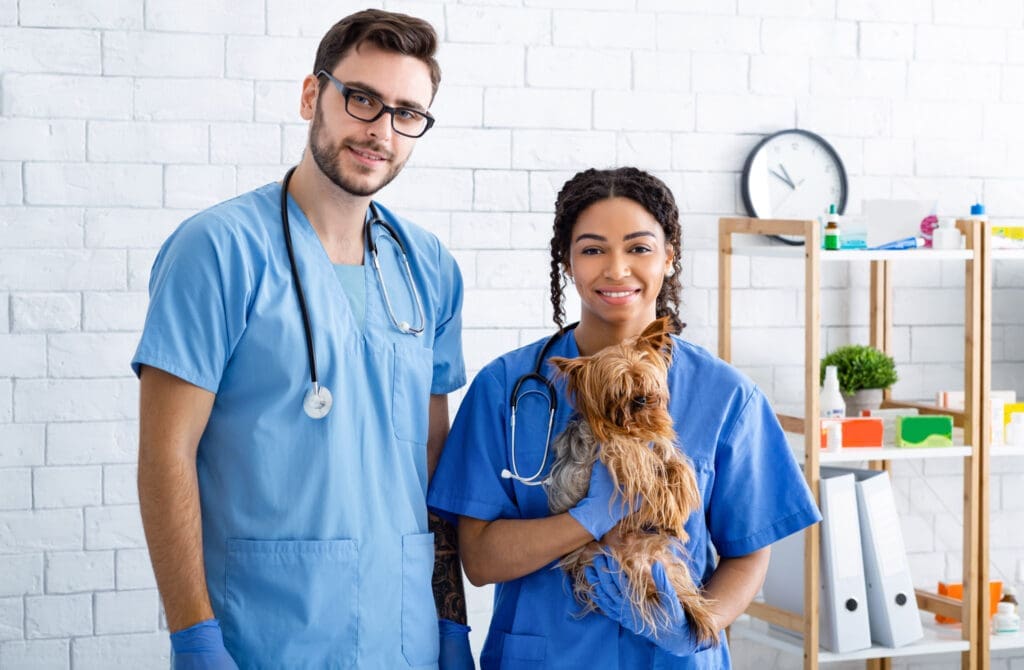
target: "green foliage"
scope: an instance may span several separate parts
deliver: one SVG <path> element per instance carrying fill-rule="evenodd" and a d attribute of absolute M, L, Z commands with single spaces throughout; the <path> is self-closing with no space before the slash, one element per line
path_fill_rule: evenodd
<path fill-rule="evenodd" d="M 838 377 L 841 392 L 847 396 L 863 389 L 887 388 L 897 381 L 897 375 L 893 359 L 877 349 L 863 345 L 847 345 L 838 348 L 826 355 L 821 361 L 820 382 L 823 384 L 826 366 L 833 365 L 837 367 Z"/>

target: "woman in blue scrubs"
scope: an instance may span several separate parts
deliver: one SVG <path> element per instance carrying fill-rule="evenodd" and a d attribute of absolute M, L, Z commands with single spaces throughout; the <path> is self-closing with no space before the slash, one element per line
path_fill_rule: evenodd
<path fill-rule="evenodd" d="M 547 443 L 549 404 L 542 382 L 529 378 L 519 389 L 514 425 L 510 401 L 516 381 L 533 371 L 546 338 L 498 358 L 480 372 L 463 400 L 430 487 L 427 504 L 435 511 L 457 521 L 461 556 L 467 576 L 476 585 L 496 583 L 493 617 L 481 660 L 481 668 L 729 668 L 730 660 L 724 635 L 716 647 L 695 645 L 680 614 L 671 633 L 652 640 L 640 632 L 619 594 L 613 571 L 595 571 L 592 582 L 602 611 L 581 615 L 566 578 L 555 562 L 569 552 L 603 536 L 619 521 L 617 505 L 608 505 L 614 490 L 603 467 L 596 465 L 587 497 L 566 513 L 551 516 L 542 482 L 554 461 Z M 670 406 L 681 449 L 694 465 L 703 501 L 703 513 L 694 513 L 686 523 L 688 568 L 714 604 L 717 627 L 723 630 L 744 610 L 759 589 L 767 569 L 770 544 L 821 519 L 767 399 L 749 379 L 704 350 L 673 335 L 673 361 L 669 372 Z M 548 358 L 585 356 L 639 333 L 655 318 L 668 315 L 678 332 L 680 237 L 678 211 L 670 191 L 659 179 L 633 168 L 582 171 L 566 183 L 557 198 L 551 253 L 551 300 L 557 325 L 565 321 L 563 289 L 571 280 L 581 299 L 580 325 L 554 336 L 539 371 L 549 380 L 556 378 Z M 557 405 L 552 436 L 563 430 L 573 412 L 563 384 L 556 382 Z"/>

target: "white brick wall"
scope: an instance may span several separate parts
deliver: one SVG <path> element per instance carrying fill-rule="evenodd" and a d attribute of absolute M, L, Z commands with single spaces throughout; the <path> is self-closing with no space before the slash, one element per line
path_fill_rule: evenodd
<path fill-rule="evenodd" d="M 127 366 L 146 312 L 148 274 L 156 249 L 181 220 L 203 207 L 276 178 L 300 155 L 308 130 L 297 114 L 301 78 L 311 65 L 317 41 L 335 19 L 368 5 L 413 12 L 435 23 L 441 37 L 442 86 L 433 107 L 439 125 L 421 142 L 406 171 L 380 198 L 425 225 L 451 247 L 466 277 L 465 348 L 471 373 L 498 354 L 549 332 L 547 244 L 555 193 L 581 167 L 632 164 L 654 171 L 676 191 L 684 226 L 684 315 L 690 339 L 714 349 L 717 323 L 717 218 L 740 211 L 739 173 L 746 155 L 764 133 L 796 125 L 822 133 L 841 151 L 851 178 L 851 210 L 867 197 L 938 197 L 941 215 L 962 214 L 977 195 L 996 219 L 1024 219 L 1024 165 L 1017 159 L 1024 137 L 1024 0 L 911 0 L 895 3 L 878 0 L 389 0 L 353 2 L 266 0 L 82 0 L 73 3 L 0 0 L 0 497 L 0 668 L 166 668 L 168 648 L 139 518 L 135 485 L 137 386 Z M 793 264 L 737 259 L 734 278 L 735 356 L 783 409 L 802 406 L 802 274 Z M 896 280 L 896 346 L 902 394 L 928 398 L 940 387 L 959 387 L 962 297 L 959 263 L 899 270 Z M 918 583 L 958 575 L 959 465 L 898 468 L 905 531 Z M 995 267 L 994 385 L 1024 391 L 1024 265 L 1004 263 Z M 1018 530 L 1024 518 L 1019 495 L 1024 459 L 1001 459 L 992 471 L 993 576 L 1013 580 L 1024 556 Z M 845 269 L 825 273 L 825 346 L 866 339 L 865 272 Z M 737 643 L 737 667 L 793 667 L 793 660 Z M 469 594 L 474 646 L 479 649 L 490 613 L 490 588 Z"/>

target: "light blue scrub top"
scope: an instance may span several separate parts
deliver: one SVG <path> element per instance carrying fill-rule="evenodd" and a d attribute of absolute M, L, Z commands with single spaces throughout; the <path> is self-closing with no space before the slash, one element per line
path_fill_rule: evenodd
<path fill-rule="evenodd" d="M 686 523 L 688 562 L 692 574 L 703 585 L 710 577 L 716 565 L 715 552 L 724 557 L 744 556 L 821 519 L 768 401 L 749 379 L 702 349 L 673 336 L 673 362 L 669 371 L 670 407 L 682 450 L 693 464 L 704 503 L 704 514 L 693 514 Z M 731 666 L 726 643 L 689 657 L 675 657 L 596 612 L 581 618 L 566 576 L 554 562 L 529 575 L 496 586 L 493 617 L 481 660 L 481 668 L 535 669 L 552 668 L 623 669 L 656 668 L 720 670 Z M 484 520 L 546 517 L 550 515 L 544 489 L 500 477 L 502 468 L 512 468 L 510 449 L 510 394 L 518 377 L 532 371 L 544 339 L 498 358 L 478 374 L 463 401 L 430 486 L 428 505 L 443 516 L 461 515 Z M 548 413 L 543 397 L 531 394 L 521 397 L 517 414 L 516 457 L 520 476 L 532 476 L 542 464 Z M 558 410 L 552 435 L 562 432 L 573 411 L 562 382 L 558 382 Z M 576 358 L 579 354 L 573 334 L 561 337 L 548 355 Z M 555 454 L 551 452 L 539 480 L 549 471 Z M 553 366 L 545 363 L 543 373 L 554 380 Z M 531 382 L 523 390 L 541 388 Z"/>
<path fill-rule="evenodd" d="M 447 394 L 466 382 L 461 347 L 462 280 L 455 261 L 434 236 L 377 205 L 405 242 L 428 324 L 421 338 L 400 332 L 391 324 L 368 253 L 364 266 L 367 305 L 363 325 L 356 324 L 334 269 L 311 225 L 293 200 L 288 205 L 296 259 L 309 310 L 320 380 L 333 392 L 334 408 L 324 419 L 314 420 L 302 411 L 310 375 L 301 316 L 291 277 L 280 217 L 280 184 L 274 183 L 206 210 L 184 222 L 162 247 L 153 266 L 147 322 L 132 365 L 157 367 L 216 394 L 211 416 L 199 444 L 197 457 L 206 577 L 215 615 L 220 619 L 226 646 L 241 668 L 435 668 L 439 643 L 431 581 L 434 547 L 426 516 L 426 444 L 430 394 Z M 419 322 L 393 243 L 379 239 L 382 268 L 398 319 Z M 373 235 L 388 238 L 383 226 L 374 226 Z"/>

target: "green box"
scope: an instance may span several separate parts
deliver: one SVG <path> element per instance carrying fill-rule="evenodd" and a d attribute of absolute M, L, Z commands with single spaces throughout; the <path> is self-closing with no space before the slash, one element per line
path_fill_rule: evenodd
<path fill-rule="evenodd" d="M 898 447 L 914 448 L 919 447 L 935 447 L 952 446 L 953 417 L 948 415 L 923 415 L 919 416 L 897 416 L 897 433 L 896 442 Z"/>

